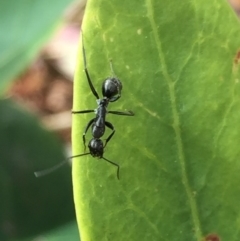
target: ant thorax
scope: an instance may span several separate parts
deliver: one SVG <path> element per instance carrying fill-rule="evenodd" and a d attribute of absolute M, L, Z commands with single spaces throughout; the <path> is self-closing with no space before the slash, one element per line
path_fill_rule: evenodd
<path fill-rule="evenodd" d="M 97 99 L 96 101 L 98 106 L 105 107 L 107 107 L 109 102 L 109 99 L 107 97 L 103 97 L 103 99 Z"/>
<path fill-rule="evenodd" d="M 107 107 L 109 103 L 109 99 L 105 97 L 102 98 L 104 99 L 97 99 L 96 101 L 98 106 L 94 111 L 97 116 L 105 119 L 105 116 L 107 112 Z"/>

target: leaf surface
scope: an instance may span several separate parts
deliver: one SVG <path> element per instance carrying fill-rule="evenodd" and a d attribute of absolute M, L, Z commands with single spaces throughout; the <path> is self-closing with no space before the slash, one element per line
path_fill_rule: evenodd
<path fill-rule="evenodd" d="M 128 240 L 197 241 L 208 240 L 212 237 L 220 238 L 224 241 L 240 241 L 240 208 L 239 204 L 240 196 L 240 150 L 239 146 L 240 126 L 239 47 L 240 31 L 238 19 L 225 1 L 196 1 L 184 0 L 179 2 L 158 0 L 134 1 L 101 1 L 89 0 L 83 26 L 84 38 L 88 68 L 92 81 L 100 94 L 102 81 L 111 74 L 109 59 L 113 60 L 114 73 L 121 79 L 123 86 L 122 97 L 117 102 L 109 104 L 109 110 L 131 110 L 135 113 L 134 117 L 108 115 L 106 119 L 114 125 L 116 133 L 105 149 L 104 156 L 120 165 L 120 182 L 116 177 L 116 168 L 110 165 L 102 159 L 98 160 L 90 156 L 75 159 L 73 171 L 74 194 L 77 216 L 81 232 L 82 241 L 108 240 L 123 241 Z M 75 78 L 74 101 L 74 110 L 94 109 L 97 105 L 88 85 L 83 68 L 81 49 Z M 94 114 L 73 115 L 73 146 L 74 154 L 83 153 L 82 134 L 89 120 L 94 118 Z M 91 130 L 87 136 L 87 143 L 91 138 Z M 107 131 L 103 139 L 108 137 Z"/>

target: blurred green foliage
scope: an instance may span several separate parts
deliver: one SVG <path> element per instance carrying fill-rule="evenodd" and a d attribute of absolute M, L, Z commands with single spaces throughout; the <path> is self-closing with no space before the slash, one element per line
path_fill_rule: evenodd
<path fill-rule="evenodd" d="M 23 110 L 16 103 L 3 98 L 0 102 L 0 241 L 17 240 L 33 240 L 34 237 L 39 237 L 45 234 L 46 240 L 63 240 L 59 239 L 60 231 L 64 233 L 66 240 L 79 240 L 78 230 L 75 224 L 74 206 L 72 195 L 71 169 L 67 165 L 55 173 L 38 179 L 34 176 L 33 172 L 53 166 L 66 158 L 63 151 L 63 146 L 55 135 L 44 129 L 35 117 Z M 22 0 L 18 1 L 10 0 L 8 1 L 1 1 L 0 14 L 0 27 L 1 31 L 0 44 L 0 95 L 2 95 L 11 82 L 27 65 L 36 55 L 41 47 L 46 41 L 61 22 L 60 20 L 65 9 L 73 1 L 69 0 L 49 1 L 45 0 L 39 1 Z M 56 229 L 56 237 L 54 238 L 54 233 L 53 229 Z"/>
<path fill-rule="evenodd" d="M 71 169 L 66 167 L 53 174 L 38 178 L 34 176 L 33 172 L 37 170 L 41 170 L 52 166 L 66 158 L 63 153 L 63 147 L 54 135 L 45 130 L 38 124 L 37 119 L 23 111 L 15 104 L 8 100 L 2 100 L 0 103 L 0 111 L 1 115 L 0 122 L 0 153 L 1 159 L 0 192 L 0 240 L 7 240 L 12 237 L 23 237 L 40 233 L 66 223 L 74 218 L 74 210 L 72 196 Z"/>
<path fill-rule="evenodd" d="M 61 18 L 65 9 L 74 0 L 61 0 L 48 2 L 48 0 L 20 0 L 18 1 L 12 0 L 1 1 L 0 14 L 0 27 L 1 31 L 0 44 L 0 96 L 10 83 L 30 62 L 36 55 L 41 47 L 52 34 L 58 25 L 61 24 L 60 18 Z"/>

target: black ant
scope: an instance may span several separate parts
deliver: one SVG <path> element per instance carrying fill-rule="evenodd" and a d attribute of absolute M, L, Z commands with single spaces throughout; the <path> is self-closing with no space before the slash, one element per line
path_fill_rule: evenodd
<path fill-rule="evenodd" d="M 96 117 L 89 121 L 86 127 L 82 137 L 83 138 L 84 150 L 86 149 L 86 141 L 85 136 L 91 125 L 92 127 L 92 134 L 93 138 L 90 141 L 88 145 L 89 149 L 89 152 L 69 157 L 68 159 L 49 169 L 34 173 L 38 177 L 45 175 L 52 172 L 60 167 L 70 159 L 90 154 L 94 157 L 102 158 L 113 165 L 117 166 L 117 176 L 119 180 L 119 169 L 120 169 L 119 165 L 103 157 L 104 149 L 114 134 L 115 132 L 114 126 L 109 122 L 105 120 L 106 118 L 106 114 L 108 113 L 117 115 L 134 116 L 134 113 L 130 111 L 126 112 L 118 111 L 107 111 L 107 107 L 110 102 L 114 102 L 120 98 L 121 96 L 122 85 L 119 79 L 115 77 L 109 77 L 105 79 L 102 85 L 102 94 L 104 98 L 100 99 L 98 94 L 93 85 L 88 71 L 87 66 L 85 50 L 83 40 L 83 34 L 82 37 L 82 49 L 83 55 L 84 69 L 89 86 L 94 96 L 96 97 L 98 106 L 96 110 L 92 110 L 72 111 L 72 114 L 80 114 L 96 112 Z M 104 135 L 105 131 L 105 126 L 106 126 L 113 131 L 107 138 L 104 145 L 100 138 Z M 112 67 L 112 63 L 110 60 L 110 65 L 112 74 L 115 75 Z"/>
<path fill-rule="evenodd" d="M 120 98 L 121 96 L 122 85 L 119 79 L 115 77 L 109 77 L 105 79 L 102 85 L 102 94 L 104 98 L 100 99 L 98 94 L 93 85 L 87 68 L 86 57 L 84 45 L 82 36 L 82 48 L 84 64 L 84 69 L 88 82 L 90 88 L 94 96 L 96 97 L 98 106 L 96 110 L 92 110 L 72 111 L 72 114 L 80 114 L 96 112 L 96 117 L 89 121 L 87 125 L 83 134 L 83 143 L 86 150 L 86 143 L 85 136 L 90 126 L 92 126 L 92 137 L 99 139 L 104 135 L 105 131 L 105 126 L 106 126 L 113 131 L 106 140 L 105 145 L 110 141 L 115 132 L 113 125 L 109 122 L 105 120 L 107 112 L 108 113 L 117 115 L 134 116 L 134 113 L 130 111 L 126 112 L 118 111 L 107 111 L 107 107 L 110 102 L 114 102 Z M 112 67 L 112 63 L 110 60 L 110 66 L 112 75 L 115 75 Z"/>

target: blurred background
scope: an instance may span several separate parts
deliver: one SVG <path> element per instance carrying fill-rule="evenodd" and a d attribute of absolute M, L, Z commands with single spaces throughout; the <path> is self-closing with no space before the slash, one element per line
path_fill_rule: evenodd
<path fill-rule="evenodd" d="M 86 0 L 63 0 L 53 1 L 43 0 L 39 1 L 35 0 L 0 0 L 0 27 L 1 31 L 0 38 L 0 110 L 0 241 L 25 241 L 30 240 L 37 241 L 68 240 L 75 241 L 79 240 L 79 233 L 76 222 L 73 199 L 71 173 L 71 162 L 52 174 L 37 178 L 33 175 L 34 171 L 44 170 L 57 164 L 71 155 L 71 115 L 74 71 L 75 67 L 82 19 L 84 14 Z M 240 14 L 240 0 L 228 0 L 238 15 Z"/>
<path fill-rule="evenodd" d="M 79 240 L 79 233 L 76 221 L 73 200 L 71 173 L 71 162 L 53 173 L 39 178 L 34 177 L 34 171 L 44 170 L 53 166 L 64 160 L 67 156 L 71 156 L 71 116 L 73 81 L 81 24 L 86 2 L 82 0 L 77 1 L 67 0 L 50 1 L 44 0 L 39 1 L 33 0 L 7 1 L 1 0 L 0 5 L 0 27 L 1 31 L 0 38 L 0 122 L 0 241 L 13 240 L 32 240 L 37 241 L 60 240 Z"/>

